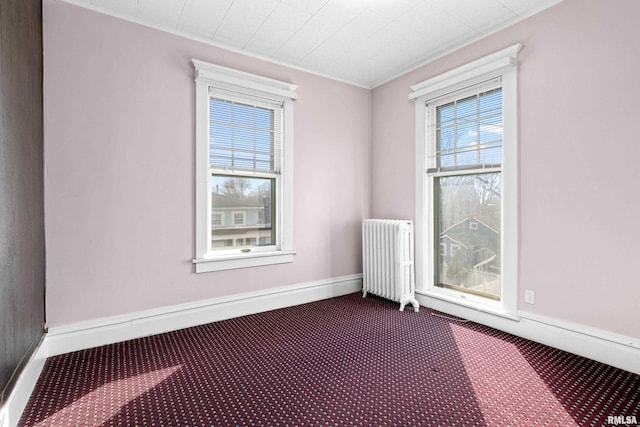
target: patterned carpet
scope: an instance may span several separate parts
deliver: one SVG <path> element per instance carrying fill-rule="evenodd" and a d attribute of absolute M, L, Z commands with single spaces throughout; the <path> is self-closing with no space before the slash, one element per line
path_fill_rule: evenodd
<path fill-rule="evenodd" d="M 359 293 L 317 302 L 57 356 L 49 359 L 20 421 L 20 426 L 389 426 L 602 426 L 621 420 L 620 416 L 635 416 L 640 422 L 640 376 L 472 323 L 463 323 L 444 319 L 428 309 L 398 311 L 397 304 L 370 296 L 363 300 Z"/>

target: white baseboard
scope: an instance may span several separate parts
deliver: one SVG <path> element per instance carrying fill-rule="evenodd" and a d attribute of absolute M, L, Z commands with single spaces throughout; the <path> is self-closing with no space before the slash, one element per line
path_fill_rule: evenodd
<path fill-rule="evenodd" d="M 17 425 L 48 357 L 60 354 L 199 325 L 232 318 L 321 300 L 357 292 L 362 290 L 362 274 L 356 274 L 261 291 L 233 295 L 225 297 L 172 306 L 64 325 L 50 328 L 20 375 L 11 393 L 0 409 L 0 427 L 11 427 Z"/>
<path fill-rule="evenodd" d="M 11 427 L 16 426 L 20 419 L 33 390 L 34 389 L 45 363 L 46 359 L 33 354 L 20 374 L 13 389 L 0 409 L 0 427 Z"/>
<path fill-rule="evenodd" d="M 425 295 L 417 294 L 417 298 L 421 305 L 446 313 L 467 319 L 524 338 L 607 364 L 640 375 L 640 340 L 583 325 L 523 311 L 519 311 L 516 316 L 509 318 L 431 297 Z"/>
<path fill-rule="evenodd" d="M 325 299 L 362 291 L 362 274 L 357 274 L 284 287 L 144 311 L 49 328 L 44 340 L 29 362 L 18 380 L 14 389 L 0 411 L 0 427 L 8 427 L 16 425 L 26 405 L 46 360 L 50 356 L 170 331 L 236 317 Z M 531 313 L 521 312 L 511 318 L 499 316 L 417 294 L 417 298 L 421 305 L 464 318 L 528 339 L 576 354 L 632 372 L 640 375 L 640 341 L 636 339 L 549 318 Z"/>
<path fill-rule="evenodd" d="M 255 313 L 302 304 L 356 292 L 362 289 L 362 274 L 356 274 L 261 291 L 240 294 L 137 312 L 54 327 L 50 327 L 37 356 L 44 358 L 65 353 L 190 327 Z"/>

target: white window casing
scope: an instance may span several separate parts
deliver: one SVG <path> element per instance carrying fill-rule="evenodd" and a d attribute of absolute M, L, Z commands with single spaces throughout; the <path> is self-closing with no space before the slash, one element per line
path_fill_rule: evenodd
<path fill-rule="evenodd" d="M 242 226 L 246 224 L 246 216 L 244 211 L 233 211 L 232 214 L 232 221 L 233 221 L 232 225 L 235 226 Z"/>
<path fill-rule="evenodd" d="M 196 156 L 195 163 L 195 255 L 193 262 L 197 273 L 292 262 L 295 253 L 293 243 L 293 147 L 294 101 L 297 97 L 295 85 L 193 59 L 195 71 Z M 276 151 L 278 172 L 245 170 L 241 173 L 258 178 L 272 178 L 275 185 L 275 218 L 271 218 L 276 230 L 275 245 L 248 249 L 222 250 L 212 250 L 211 244 L 212 224 L 211 212 L 212 198 L 212 167 L 224 170 L 223 166 L 210 165 L 209 112 L 210 99 L 223 97 L 238 101 L 246 100 L 253 105 L 281 105 L 281 126 L 276 130 L 282 132 L 279 136 L 279 146 Z M 231 225 L 235 223 L 234 213 L 230 214 Z M 243 222 L 246 217 L 243 211 Z"/>
<path fill-rule="evenodd" d="M 518 172 L 517 87 L 517 56 L 523 45 L 517 44 L 412 86 L 409 100 L 415 101 L 416 142 L 416 202 L 415 247 L 416 289 L 418 293 L 453 303 L 473 306 L 478 303 L 473 298 L 457 297 L 437 290 L 434 285 L 434 251 L 436 239 L 434 228 L 433 177 L 428 177 L 429 161 L 429 146 L 434 136 L 427 134 L 428 104 L 455 93 L 464 95 L 466 89 L 477 92 L 485 85 L 494 85 L 497 78 L 502 89 L 503 127 L 502 162 L 501 168 L 502 180 L 502 231 L 501 235 L 502 269 L 502 286 L 500 302 L 495 305 L 493 301 L 481 309 L 508 317 L 516 315 L 517 309 L 518 281 Z"/>
<path fill-rule="evenodd" d="M 223 212 L 217 212 L 214 214 L 212 214 L 214 218 L 217 218 L 214 220 L 212 220 L 212 224 L 222 226 L 224 225 L 225 217 L 225 213 Z"/>

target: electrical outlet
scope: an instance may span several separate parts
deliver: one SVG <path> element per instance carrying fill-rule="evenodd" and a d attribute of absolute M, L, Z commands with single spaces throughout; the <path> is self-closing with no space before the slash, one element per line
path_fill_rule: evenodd
<path fill-rule="evenodd" d="M 525 290 L 525 302 L 530 304 L 534 304 L 535 302 L 535 292 L 532 290 Z"/>

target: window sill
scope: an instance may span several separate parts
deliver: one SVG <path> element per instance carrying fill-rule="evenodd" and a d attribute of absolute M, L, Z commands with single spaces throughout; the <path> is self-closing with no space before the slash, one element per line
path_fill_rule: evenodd
<path fill-rule="evenodd" d="M 195 265 L 195 272 L 200 273 L 253 267 L 293 262 L 295 251 L 286 251 L 268 252 L 248 254 L 236 255 L 212 258 L 197 258 L 192 261 Z"/>
<path fill-rule="evenodd" d="M 495 306 L 487 305 L 454 296 L 432 291 L 416 290 L 416 294 L 433 299 L 433 301 L 440 301 L 442 304 L 424 304 L 436 310 L 450 312 L 449 310 L 442 310 L 447 306 L 453 308 L 452 313 L 450 313 L 461 317 L 468 318 L 470 313 L 475 312 L 481 312 L 492 315 L 515 321 L 520 321 L 520 316 L 507 311 L 503 308 Z M 456 306 L 460 307 L 460 310 L 455 309 Z M 454 304 L 455 306 L 449 305 Z"/>

